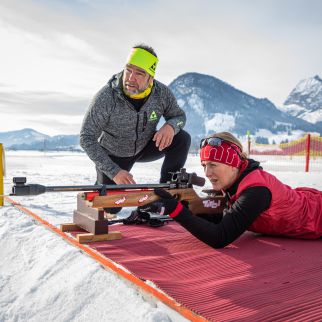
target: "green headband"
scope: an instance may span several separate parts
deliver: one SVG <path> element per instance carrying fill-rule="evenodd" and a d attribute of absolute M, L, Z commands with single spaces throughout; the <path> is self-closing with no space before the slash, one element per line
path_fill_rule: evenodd
<path fill-rule="evenodd" d="M 131 64 L 143 69 L 144 70 L 150 75 L 154 78 L 156 67 L 159 59 L 149 52 L 141 48 L 132 48 L 132 50 L 127 60 L 127 64 Z"/>

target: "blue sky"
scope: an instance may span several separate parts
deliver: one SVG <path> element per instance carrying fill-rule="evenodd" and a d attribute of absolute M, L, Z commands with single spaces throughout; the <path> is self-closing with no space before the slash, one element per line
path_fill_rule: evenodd
<path fill-rule="evenodd" d="M 1 43 L 0 60 L 0 132 L 30 127 L 50 135 L 78 133 L 83 116 L 91 99 L 113 74 L 121 70 L 132 45 L 142 41 L 154 47 L 160 59 L 156 78 L 167 85 L 178 76 L 187 72 L 198 72 L 214 76 L 255 97 L 266 97 L 278 105 L 282 105 L 288 94 L 301 79 L 318 75 L 322 76 L 322 0 L 226 0 L 148 1 L 138 0 L 108 1 L 88 0 L 78 1 L 2 0 L 0 4 L 0 39 Z"/>

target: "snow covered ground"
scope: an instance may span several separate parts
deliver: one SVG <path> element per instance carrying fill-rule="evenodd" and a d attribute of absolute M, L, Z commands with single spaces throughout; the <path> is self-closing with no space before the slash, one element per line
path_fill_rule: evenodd
<path fill-rule="evenodd" d="M 185 321 L 182 317 L 158 302 L 148 301 L 125 281 L 119 278 L 112 272 L 105 270 L 96 262 L 43 227 L 34 223 L 31 218 L 6 204 L 0 211 L 0 321 L 144 321 Z M 91 184 L 95 183 L 95 171 L 92 162 L 83 153 L 72 153 L 9 151 L 6 155 L 6 165 L 5 192 L 10 193 L 12 176 L 26 176 L 29 183 L 37 183 L 47 185 L 70 185 Z M 76 192 L 70 193 L 49 193 L 33 197 L 15 197 L 21 204 L 30 209 L 46 220 L 55 225 L 72 221 L 72 213 L 76 206 Z M 322 172 L 307 173 L 298 170 L 291 172 L 272 172 L 280 179 L 291 186 L 308 186 L 322 190 Z M 161 160 L 149 164 L 137 163 L 132 171 L 137 183 L 158 183 Z M 187 171 L 203 176 L 198 156 L 189 156 L 186 166 Z M 122 210 L 122 216 L 126 217 L 130 212 L 130 208 Z M 265 169 L 269 170 L 269 161 L 265 161 Z"/>

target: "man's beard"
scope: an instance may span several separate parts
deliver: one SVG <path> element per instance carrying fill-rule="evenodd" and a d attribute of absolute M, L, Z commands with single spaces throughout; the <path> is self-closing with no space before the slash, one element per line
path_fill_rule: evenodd
<path fill-rule="evenodd" d="M 138 89 L 139 88 L 134 88 L 130 90 L 129 91 L 125 85 L 123 89 L 123 92 L 124 90 L 125 94 L 130 95 L 135 95 L 141 93 L 139 92 L 143 92 Z"/>
<path fill-rule="evenodd" d="M 144 89 L 136 88 L 132 87 L 131 90 L 128 90 L 126 86 L 126 85 L 130 85 L 129 83 L 125 83 L 125 85 L 123 87 L 123 91 L 124 91 L 126 95 L 135 95 L 139 94 L 143 92 L 148 88 L 149 84 L 149 82 Z"/>

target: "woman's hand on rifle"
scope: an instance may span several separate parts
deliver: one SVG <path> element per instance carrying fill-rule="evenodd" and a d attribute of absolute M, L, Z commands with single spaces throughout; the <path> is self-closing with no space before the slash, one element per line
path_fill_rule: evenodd
<path fill-rule="evenodd" d="M 187 208 L 189 204 L 185 201 L 181 201 L 181 202 L 176 199 L 168 192 L 163 189 L 159 188 L 155 188 L 153 192 L 161 198 L 161 199 L 157 201 L 138 207 L 139 210 L 145 212 L 159 213 L 161 215 L 167 215 L 171 217 L 172 218 L 176 217 L 182 210 Z"/>

